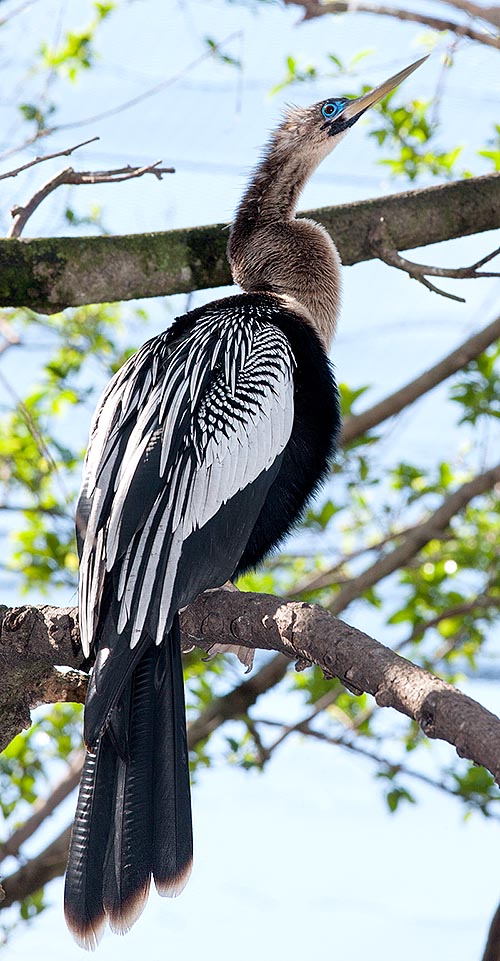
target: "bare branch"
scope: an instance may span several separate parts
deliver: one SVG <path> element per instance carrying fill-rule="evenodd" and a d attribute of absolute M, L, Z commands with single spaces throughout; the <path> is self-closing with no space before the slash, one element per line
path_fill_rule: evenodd
<path fill-rule="evenodd" d="M 160 168 L 160 160 L 142 167 L 133 167 L 129 166 L 106 171 L 74 171 L 71 167 L 63 170 L 48 180 L 33 196 L 25 206 L 16 206 L 12 208 L 11 213 L 14 219 L 7 236 L 9 238 L 15 238 L 19 237 L 26 223 L 30 217 L 46 197 L 61 185 L 76 185 L 120 182 L 140 177 L 147 173 L 151 173 L 161 180 L 164 173 L 175 173 L 174 168 Z"/>
<path fill-rule="evenodd" d="M 334 618 L 321 608 L 301 603 L 285 603 L 268 595 L 212 592 L 202 595 L 182 615 L 182 629 L 195 643 L 217 641 L 223 636 L 246 646 L 277 650 L 291 657 L 316 663 L 327 676 L 336 676 L 348 687 L 373 694 L 379 706 L 390 706 L 415 719 L 428 736 L 441 738 L 454 744 L 460 756 L 468 757 L 486 766 L 496 779 L 500 778 L 500 721 L 450 686 L 407 661 L 363 633 Z"/>
<path fill-rule="evenodd" d="M 0 861 L 10 856 L 17 856 L 21 847 L 35 832 L 42 824 L 78 785 L 83 764 L 84 755 L 82 751 L 77 751 L 71 761 L 64 776 L 47 798 L 40 800 L 35 804 L 33 813 L 29 819 L 17 829 L 13 833 L 0 847 Z"/>
<path fill-rule="evenodd" d="M 4 879 L 0 887 L 0 910 L 10 907 L 14 903 L 37 891 L 54 878 L 63 874 L 66 866 L 67 853 L 72 826 L 68 826 L 43 852 L 23 865 L 15 873 Z"/>
<path fill-rule="evenodd" d="M 457 36 L 467 38 L 479 43 L 500 49 L 500 37 L 493 36 L 489 33 L 477 30 L 468 25 L 460 24 L 450 20 L 431 16 L 425 13 L 373 3 L 369 3 L 335 0 L 329 0 L 329 2 L 320 2 L 320 0 L 284 0 L 286 5 L 295 5 L 303 8 L 305 21 L 329 14 L 337 15 L 343 13 L 365 13 L 373 15 L 387 16 L 403 21 L 407 21 L 422 24 L 438 31 L 451 31 Z"/>
<path fill-rule="evenodd" d="M 15 169 L 0 174 L 0 180 L 8 178 L 15 177 L 20 173 L 40 163 L 63 156 L 68 156 L 78 149 L 100 139 L 100 136 L 95 136 L 85 141 L 77 144 L 70 148 L 52 153 L 39 156 Z"/>
<path fill-rule="evenodd" d="M 450 299 L 460 302 L 465 303 L 465 299 L 436 287 L 428 280 L 428 276 L 445 277 L 457 279 L 477 279 L 483 277 L 500 277 L 500 273 L 480 271 L 480 268 L 500 254 L 500 248 L 498 248 L 470 266 L 459 268 L 447 268 L 418 264 L 401 256 L 393 245 L 384 220 L 381 217 L 379 223 L 373 232 L 372 237 L 373 249 L 379 259 L 389 265 L 402 270 L 432 291 Z"/>
<path fill-rule="evenodd" d="M 410 404 L 461 369 L 472 360 L 478 356 L 500 337 L 500 316 L 482 330 L 469 338 L 458 347 L 436 364 L 403 387 L 359 415 L 352 415 L 345 420 L 340 441 L 345 445 L 391 417 L 399 413 Z"/>

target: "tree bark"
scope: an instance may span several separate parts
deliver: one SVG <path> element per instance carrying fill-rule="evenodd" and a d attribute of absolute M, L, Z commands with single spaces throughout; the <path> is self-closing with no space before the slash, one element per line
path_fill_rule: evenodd
<path fill-rule="evenodd" d="M 227 229 L 223 224 L 164 232 L 121 236 L 21 239 L 0 240 L 0 306 L 23 306 L 47 313 L 54 313 L 69 306 L 161 296 L 232 284 L 226 257 Z M 302 212 L 325 226 L 337 244 L 343 263 L 349 265 L 375 258 L 372 236 L 382 216 L 396 250 L 404 250 L 489 230 L 500 228 L 500 173 L 354 203 Z"/>

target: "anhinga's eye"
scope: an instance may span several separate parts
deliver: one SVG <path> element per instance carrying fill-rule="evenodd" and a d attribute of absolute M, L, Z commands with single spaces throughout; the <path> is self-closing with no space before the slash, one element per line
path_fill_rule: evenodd
<path fill-rule="evenodd" d="M 341 100 L 337 101 L 328 101 L 321 107 L 323 116 L 327 119 L 334 119 L 337 115 L 341 113 L 345 106 L 345 101 Z"/>

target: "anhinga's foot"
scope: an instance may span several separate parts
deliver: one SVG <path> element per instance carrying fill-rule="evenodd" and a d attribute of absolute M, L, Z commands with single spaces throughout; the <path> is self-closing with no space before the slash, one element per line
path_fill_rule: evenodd
<path fill-rule="evenodd" d="M 218 642 L 208 648 L 206 660 L 210 660 L 218 653 L 226 654 L 230 653 L 236 655 L 241 664 L 245 667 L 245 673 L 249 673 L 253 667 L 254 657 L 254 650 L 240 645 Z M 240 591 L 230 579 L 220 588 L 208 590 L 223 590 L 235 592 Z"/>
<path fill-rule="evenodd" d="M 245 668 L 245 673 L 249 673 L 253 667 L 254 657 L 254 649 L 235 644 L 224 643 L 217 642 L 208 649 L 206 658 L 203 660 L 211 660 L 217 653 L 228 654 L 235 654 L 240 662 Z"/>

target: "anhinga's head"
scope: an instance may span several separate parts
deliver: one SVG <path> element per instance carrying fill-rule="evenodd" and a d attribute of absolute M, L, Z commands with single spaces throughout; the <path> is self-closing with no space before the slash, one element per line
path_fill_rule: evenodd
<path fill-rule="evenodd" d="M 428 57 L 423 57 L 376 87 L 357 98 L 332 98 L 315 104 L 309 107 L 289 107 L 282 124 L 276 129 L 273 138 L 272 148 L 275 153 L 288 153 L 294 149 L 316 154 L 318 162 L 331 151 L 368 108 L 377 103 L 394 89 L 425 61 Z"/>

